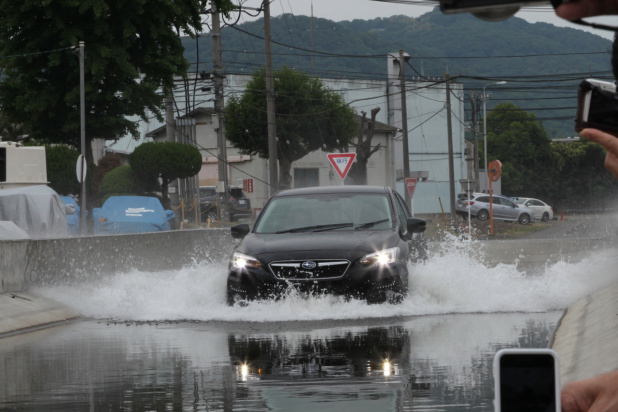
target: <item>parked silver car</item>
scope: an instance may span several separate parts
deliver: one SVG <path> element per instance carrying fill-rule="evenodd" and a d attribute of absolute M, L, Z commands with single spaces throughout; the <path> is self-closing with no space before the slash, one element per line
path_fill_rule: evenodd
<path fill-rule="evenodd" d="M 519 197 L 514 198 L 516 203 L 530 209 L 534 212 L 536 216 L 540 216 L 541 221 L 546 222 L 553 219 L 554 215 L 553 208 L 549 205 L 539 199 Z"/>
<path fill-rule="evenodd" d="M 532 210 L 519 205 L 504 196 L 496 195 L 492 195 L 492 204 L 493 219 L 507 221 L 515 221 L 523 225 L 527 224 L 535 220 L 535 215 Z M 456 205 L 456 213 L 466 218 L 470 215 L 471 217 L 475 217 L 482 221 L 489 219 L 490 207 L 490 196 L 486 194 L 475 194 L 469 200 L 466 195 L 458 198 Z"/>

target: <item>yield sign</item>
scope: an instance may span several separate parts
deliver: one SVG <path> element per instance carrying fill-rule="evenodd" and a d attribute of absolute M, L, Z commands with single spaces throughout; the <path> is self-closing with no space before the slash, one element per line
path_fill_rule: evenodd
<path fill-rule="evenodd" d="M 344 180 L 350 168 L 356 157 L 356 153 L 336 153 L 332 154 L 326 154 L 329 160 L 341 178 Z"/>
<path fill-rule="evenodd" d="M 405 178 L 405 185 L 411 198 L 413 198 L 413 196 L 418 179 L 416 178 Z"/>

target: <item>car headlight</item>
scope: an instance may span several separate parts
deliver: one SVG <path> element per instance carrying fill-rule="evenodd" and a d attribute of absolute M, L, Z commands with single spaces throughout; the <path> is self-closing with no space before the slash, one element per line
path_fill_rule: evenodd
<path fill-rule="evenodd" d="M 231 265 L 235 268 L 241 269 L 248 268 L 257 268 L 262 265 L 260 261 L 253 257 L 248 255 L 237 252 L 234 252 L 231 259 Z"/>
<path fill-rule="evenodd" d="M 391 248 L 372 253 L 367 255 L 360 260 L 360 263 L 366 265 L 372 265 L 376 264 L 382 266 L 390 264 L 396 262 L 398 257 L 399 249 L 395 247 L 396 248 Z"/>

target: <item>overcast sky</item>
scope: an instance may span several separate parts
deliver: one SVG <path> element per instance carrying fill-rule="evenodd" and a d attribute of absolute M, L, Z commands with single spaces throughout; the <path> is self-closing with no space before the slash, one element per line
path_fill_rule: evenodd
<path fill-rule="evenodd" d="M 401 14 L 417 17 L 430 11 L 439 3 L 435 2 L 421 2 L 417 0 L 392 0 L 392 2 L 371 0 L 274 0 L 271 4 L 271 15 L 275 16 L 285 13 L 310 16 L 313 6 L 313 16 L 337 21 L 359 19 L 369 20 L 378 17 L 388 17 Z M 613 39 L 613 33 L 608 31 L 582 27 L 558 18 L 549 5 L 545 7 L 529 8 L 517 13 L 516 17 L 523 18 L 530 22 L 544 22 L 564 27 L 586 30 L 609 39 Z M 597 21 L 615 25 L 618 24 L 618 16 L 609 18 L 597 19 Z M 252 7 L 258 7 L 262 0 L 247 0 L 245 5 Z"/>

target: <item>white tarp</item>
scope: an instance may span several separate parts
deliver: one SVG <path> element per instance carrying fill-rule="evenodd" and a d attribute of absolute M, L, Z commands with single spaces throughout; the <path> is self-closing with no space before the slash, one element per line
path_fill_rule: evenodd
<path fill-rule="evenodd" d="M 10 221 L 0 221 L 0 240 L 15 240 L 30 239 L 30 236 L 22 229 L 17 226 L 14 222 Z"/>
<path fill-rule="evenodd" d="M 29 235 L 32 239 L 67 237 L 68 234 L 65 205 L 60 196 L 50 187 L 43 185 L 36 185 L 24 187 L 0 190 L 0 221 L 11 221 Z"/>

